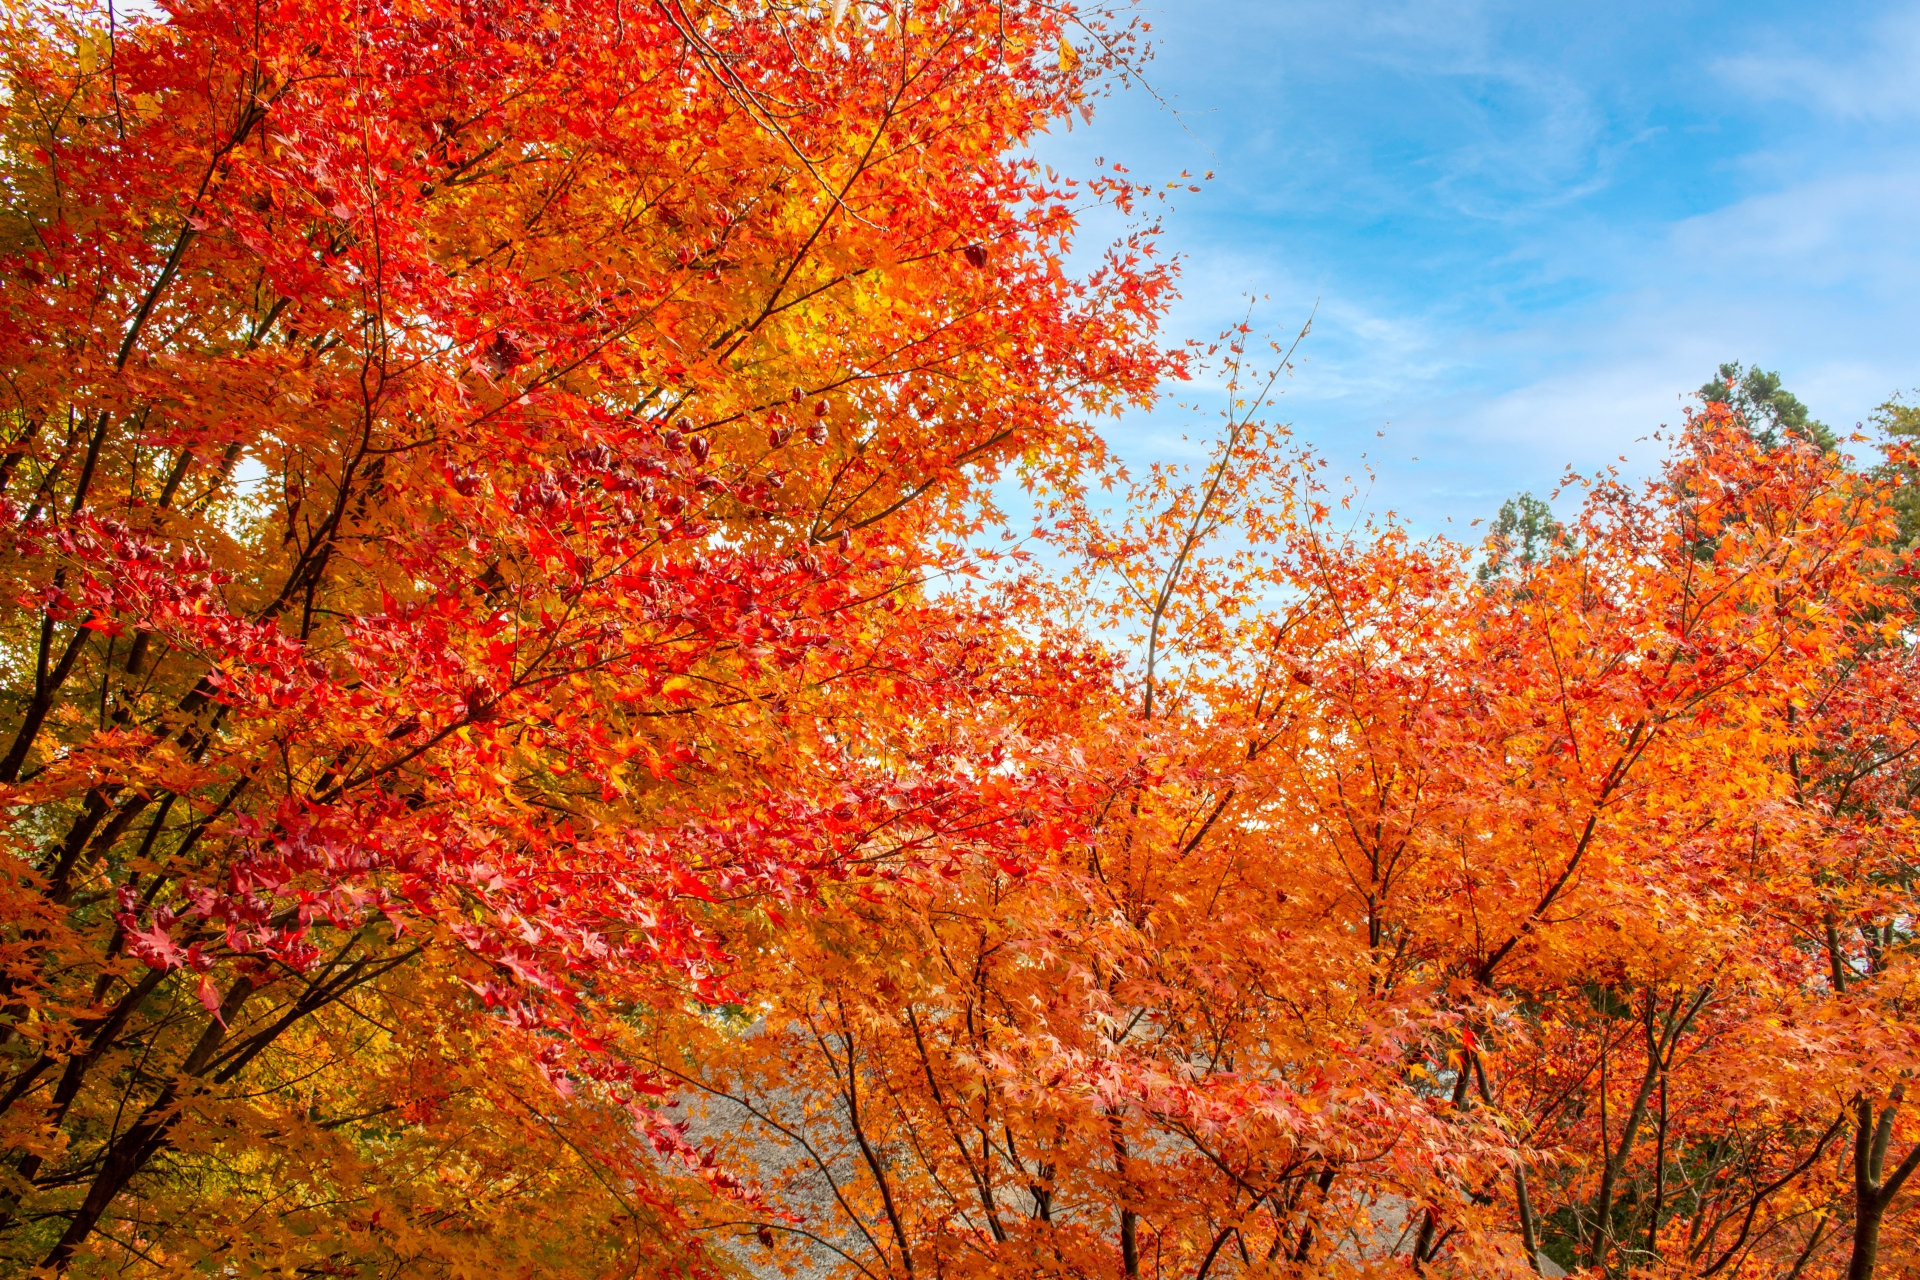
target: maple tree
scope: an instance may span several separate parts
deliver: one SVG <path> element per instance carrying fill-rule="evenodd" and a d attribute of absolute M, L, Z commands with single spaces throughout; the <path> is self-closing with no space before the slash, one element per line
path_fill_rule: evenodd
<path fill-rule="evenodd" d="M 1128 34 L 1041 4 L 947 6 L 936 16 L 606 2 L 181 3 L 140 22 L 91 5 L 11 4 L 6 13 L 6 520 L 5 931 L 4 1252 L 15 1266 L 192 1269 L 209 1257 L 296 1269 L 526 1267 L 525 1237 L 589 1275 L 621 1249 L 686 1266 L 679 1176 L 725 1191 L 731 1179 L 657 1111 L 661 1086 L 610 1048 L 646 1010 L 735 998 L 720 915 L 777 912 L 827 880 L 897 863 L 941 831 L 1018 829 L 1045 794 L 981 798 L 971 763 L 940 747 L 881 755 L 884 720 L 961 698 L 976 678 L 961 620 L 925 597 L 925 580 L 964 565 L 984 486 L 1010 467 L 1037 483 L 1065 483 L 1099 447 L 1087 419 L 1148 393 L 1176 364 L 1151 341 L 1168 278 L 1139 236 L 1077 278 L 1060 265 L 1085 202 L 1131 207 L 1141 192 L 1118 174 L 1073 186 L 1015 154 L 1034 132 L 1077 107 Z M 605 1166 L 572 1231 L 545 1226 L 567 1170 Z"/>
<path fill-rule="evenodd" d="M 1008 588 L 1037 629 L 1073 618 L 1099 636 L 1132 623 L 1140 664 L 1117 683 L 1094 653 L 1052 652 L 1043 686 L 1016 655 L 998 697 L 926 730 L 951 741 L 998 721 L 997 739 L 1040 754 L 1084 818 L 1031 866 L 960 861 L 877 898 L 838 890 L 797 941 L 761 944 L 766 986 L 734 1023 L 656 1039 L 647 1059 L 686 1082 L 688 1104 L 737 1164 L 762 1171 L 774 1213 L 743 1219 L 774 1263 L 889 1274 L 1524 1274 L 1542 1257 L 1612 1275 L 1886 1275 L 1910 1268 L 1916 1242 L 1889 1214 L 1920 1147 L 1903 1095 L 1917 1044 L 1910 992 L 1911 609 L 1893 548 L 1896 486 L 1808 445 L 1768 448 L 1720 409 L 1688 424 L 1666 472 L 1643 490 L 1601 476 L 1550 554 L 1488 579 L 1465 548 L 1340 521 L 1319 463 L 1250 416 L 1266 399 L 1233 350 L 1227 382 L 1243 400 L 1200 476 L 1156 468 L 1119 524 L 1083 506 L 1064 519 L 1087 576 Z"/>

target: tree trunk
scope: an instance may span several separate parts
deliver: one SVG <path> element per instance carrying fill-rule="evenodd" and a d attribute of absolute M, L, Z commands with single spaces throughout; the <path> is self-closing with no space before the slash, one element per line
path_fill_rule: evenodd
<path fill-rule="evenodd" d="M 1904 1096 L 1904 1085 L 1895 1085 L 1887 1107 L 1876 1118 L 1873 1102 L 1863 1095 L 1856 1102 L 1856 1134 L 1854 1168 L 1855 1196 L 1855 1223 L 1853 1248 L 1847 1275 L 1849 1280 L 1871 1280 L 1875 1273 L 1878 1240 L 1886 1211 L 1916 1167 L 1920 1167 L 1920 1144 L 1916 1144 L 1890 1177 L 1883 1175 L 1897 1109 Z"/>
<path fill-rule="evenodd" d="M 1884 1207 L 1862 1203 L 1856 1213 L 1853 1247 L 1848 1273 L 1848 1280 L 1872 1280 L 1876 1264 L 1877 1244 L 1884 1213 Z"/>
<path fill-rule="evenodd" d="M 92 1234 L 102 1215 L 129 1182 L 165 1144 L 170 1130 L 179 1117 L 185 1096 L 208 1068 L 255 986 L 244 976 L 236 980 L 174 1081 L 168 1084 L 132 1127 L 112 1143 L 83 1203 L 63 1235 L 42 1264 L 46 1271 L 65 1273 L 80 1245 Z"/>

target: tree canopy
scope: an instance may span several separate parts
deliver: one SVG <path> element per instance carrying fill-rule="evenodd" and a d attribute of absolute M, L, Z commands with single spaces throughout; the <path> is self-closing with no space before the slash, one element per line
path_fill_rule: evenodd
<path fill-rule="evenodd" d="M 1831 428 L 1812 418 L 1808 409 L 1795 395 L 1783 387 L 1779 373 L 1764 371 L 1757 366 L 1743 367 L 1738 361 L 1720 364 L 1716 376 L 1701 387 L 1698 394 L 1707 404 L 1727 405 L 1765 447 L 1777 447 L 1787 438 L 1805 440 L 1830 451 L 1838 442 Z"/>
<path fill-rule="evenodd" d="M 1727 366 L 1644 485 L 1601 474 L 1573 485 L 1567 519 L 1523 496 L 1477 548 L 1366 518 L 1273 413 L 1291 352 L 1237 329 L 1204 347 L 1160 335 L 1175 276 L 1155 244 L 1156 186 L 1115 165 L 1076 178 L 1038 164 L 1030 145 L 1138 70 L 1140 30 L 1121 15 L 1036 0 L 738 5 L 680 0 L 170 0 L 144 18 L 77 0 L 8 0 L 0 153 L 0 574 L 0 1274 L 98 1276 L 1078 1278 L 1498 1275 L 1889 1277 L 1920 1267 L 1915 825 L 1920 747 L 1906 445 L 1857 467 L 1773 376 Z M 1105 451 L 1101 423 L 1191 376 L 1229 391 L 1206 459 L 1128 473 Z M 1075 237 L 1096 211 L 1131 228 L 1104 250 Z"/>

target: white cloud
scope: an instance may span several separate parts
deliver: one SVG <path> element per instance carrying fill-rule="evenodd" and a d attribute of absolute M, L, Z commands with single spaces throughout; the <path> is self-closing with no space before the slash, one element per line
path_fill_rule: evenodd
<path fill-rule="evenodd" d="M 1421 529 L 1462 528 L 1517 490 L 1549 491 L 1569 466 L 1587 473 L 1629 456 L 1628 474 L 1651 471 L 1663 446 L 1644 438 L 1682 417 L 1691 392 L 1725 359 L 1773 368 L 1829 424 L 1847 429 L 1893 391 L 1920 379 L 1920 149 L 1907 128 L 1863 128 L 1920 114 L 1920 9 L 1912 2 L 1877 24 L 1798 15 L 1799 44 L 1789 45 L 1783 28 L 1741 27 L 1748 52 L 1708 62 L 1720 39 L 1710 14 L 1687 26 L 1653 9 L 1553 17 L 1503 0 L 1421 0 L 1372 8 L 1343 3 L 1254 6 L 1235 0 L 1169 18 L 1170 36 L 1196 65 L 1185 91 L 1220 110 L 1192 117 L 1218 148 L 1222 182 L 1169 219 L 1169 241 L 1186 255 L 1182 295 L 1168 332 L 1206 337 L 1242 317 L 1248 292 L 1269 296 L 1255 323 L 1277 331 L 1297 322 L 1319 296 L 1321 312 L 1280 412 L 1327 452 L 1337 474 L 1377 468 L 1373 506 L 1399 508 Z M 1208 386 L 1185 388 L 1204 409 L 1129 420 L 1117 444 L 1131 458 L 1190 456 L 1207 429 Z M 1121 143 L 1187 164 L 1198 144 L 1145 114 L 1130 116 Z M 1201 27 L 1237 31 L 1234 51 L 1199 44 Z M 1772 104 L 1784 99 L 1813 108 L 1789 127 Z M 1656 151 L 1620 162 L 1651 139 Z"/>
<path fill-rule="evenodd" d="M 1714 61 L 1711 68 L 1722 80 L 1756 98 L 1793 101 L 1840 118 L 1895 122 L 1920 113 L 1920 9 L 1910 8 L 1884 16 L 1874 24 L 1865 48 L 1840 57 L 1821 57 L 1773 42 L 1760 49 Z"/>
<path fill-rule="evenodd" d="M 1672 250 L 1678 263 L 1696 273 L 1711 271 L 1736 273 L 1749 290 L 1790 285 L 1821 288 L 1844 282 L 1874 292 L 1920 284 L 1920 155 L 1904 152 L 1875 156 L 1871 168 L 1817 176 L 1678 224 L 1672 234 Z"/>

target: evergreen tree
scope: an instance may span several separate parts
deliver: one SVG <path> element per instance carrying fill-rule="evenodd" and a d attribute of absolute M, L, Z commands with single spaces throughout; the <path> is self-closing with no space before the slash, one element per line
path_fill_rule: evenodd
<path fill-rule="evenodd" d="M 1889 465 L 1899 469 L 1907 483 L 1890 498 L 1899 522 L 1899 546 L 1909 549 L 1920 542 L 1920 473 L 1920 468 L 1895 459 Z M 1920 441 L 1920 404 L 1908 404 L 1901 395 L 1897 394 L 1874 410 L 1872 421 L 1896 443 Z"/>
<path fill-rule="evenodd" d="M 1476 572 L 1480 582 L 1487 582 L 1506 573 L 1522 571 L 1546 558 L 1554 549 L 1565 544 L 1567 536 L 1564 526 L 1554 518 L 1550 504 L 1527 491 L 1503 503 L 1489 531 L 1488 558 Z"/>
<path fill-rule="evenodd" d="M 1779 373 L 1763 371 L 1757 366 L 1744 367 L 1737 361 L 1720 364 L 1716 377 L 1704 384 L 1697 393 L 1706 403 L 1727 405 L 1743 420 L 1754 439 L 1768 449 L 1778 448 L 1789 437 L 1810 441 L 1825 451 L 1833 451 L 1837 436 L 1823 423 L 1812 418 L 1806 405 L 1782 386 Z"/>

